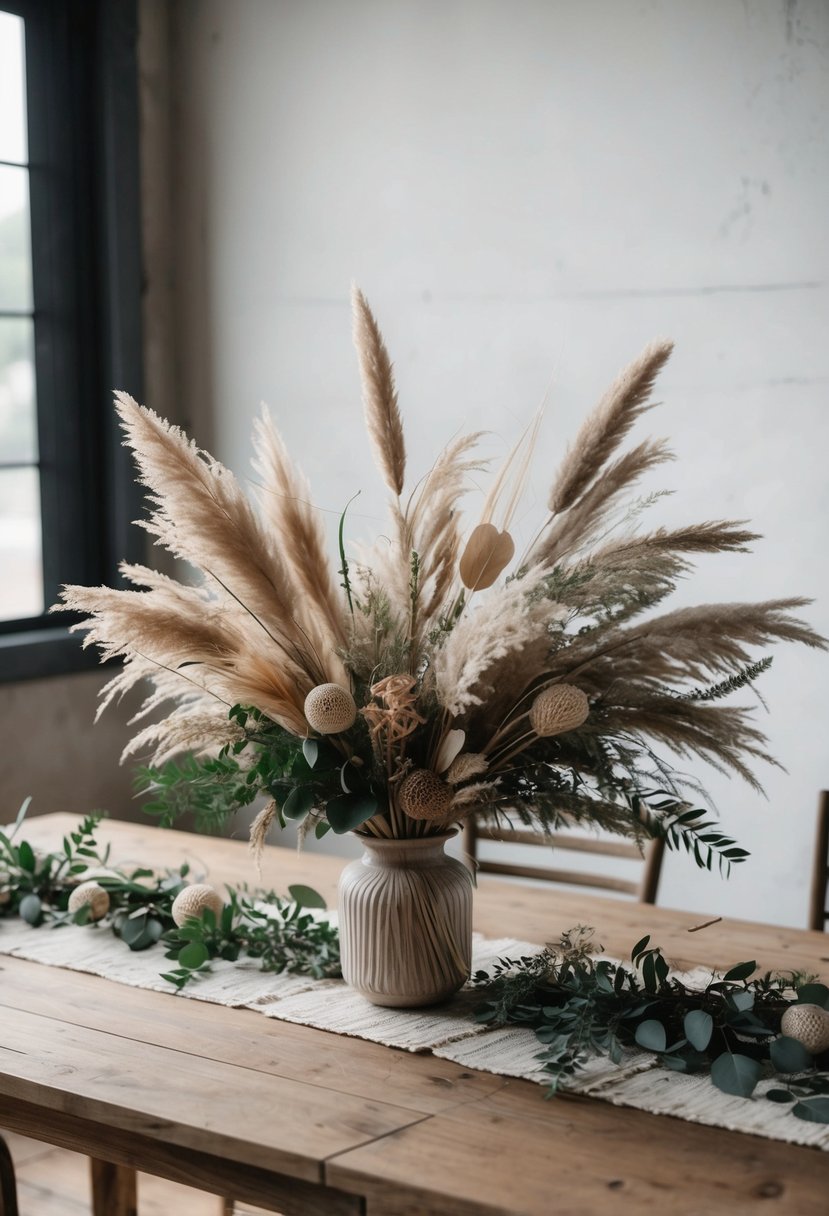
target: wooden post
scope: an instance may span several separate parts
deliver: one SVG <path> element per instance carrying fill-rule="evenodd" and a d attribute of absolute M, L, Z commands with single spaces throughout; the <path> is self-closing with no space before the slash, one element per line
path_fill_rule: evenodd
<path fill-rule="evenodd" d="M 18 1216 L 18 1211 L 15 1176 L 13 1162 L 6 1142 L 0 1136 L 0 1216 Z"/>
<path fill-rule="evenodd" d="M 129 1167 L 114 1164 L 90 1157 L 92 1196 L 92 1216 L 138 1216 L 136 1174 L 135 1170 Z"/>
<path fill-rule="evenodd" d="M 829 877 L 829 791 L 822 791 L 819 800 L 810 902 L 808 927 L 814 930 L 824 931 L 826 927 L 827 913 L 827 881 Z"/>

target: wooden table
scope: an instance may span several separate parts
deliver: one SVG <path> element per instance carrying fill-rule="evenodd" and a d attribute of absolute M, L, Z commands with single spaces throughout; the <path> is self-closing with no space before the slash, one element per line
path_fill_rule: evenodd
<path fill-rule="evenodd" d="M 0 1126 L 126 1167 L 133 1167 L 285 1213 L 333 1216 L 493 1216 L 510 1213 L 548 1216 L 775 1213 L 828 1216 L 829 1161 L 817 1151 L 574 1097 L 545 1101 L 538 1085 L 475 1072 L 427 1055 L 415 1055 L 233 1009 L 123 986 L 98 978 L 0 956 Z M 764 966 L 829 973 L 829 936 L 732 920 L 689 935 L 695 914 L 483 880 L 476 895 L 476 927 L 487 935 L 543 941 L 576 922 L 591 923 L 608 951 L 623 954 L 648 929 L 676 963 L 723 966 L 754 957 Z M 195 854 L 210 867 L 211 880 L 236 884 L 254 879 L 246 845 L 110 821 L 99 834 L 113 844 L 113 859 L 172 865 Z M 333 899 L 341 860 L 272 848 L 266 864 L 265 884 L 280 889 L 303 880 Z M 26 837 L 42 847 L 53 848 L 76 820 L 54 814 L 30 822 Z"/>

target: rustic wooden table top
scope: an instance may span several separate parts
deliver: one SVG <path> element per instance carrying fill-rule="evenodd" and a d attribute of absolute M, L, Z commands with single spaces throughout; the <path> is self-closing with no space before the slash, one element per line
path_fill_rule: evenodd
<path fill-rule="evenodd" d="M 537 1085 L 464 1069 L 451 1063 L 215 1005 L 123 986 L 94 977 L 0 956 L 0 1127 L 267 1207 L 285 1214 L 395 1216 L 662 1214 L 713 1216 L 753 1211 L 827 1216 L 829 1161 L 816 1151 L 575 1097 L 546 1101 Z M 592 924 L 608 952 L 623 954 L 647 930 L 676 964 L 724 966 L 753 957 L 763 966 L 829 974 L 829 938 L 823 934 L 731 920 L 689 934 L 703 916 L 563 891 L 482 880 L 475 897 L 475 925 L 482 933 L 542 942 L 576 922 Z M 195 855 L 209 867 L 211 882 L 255 882 L 246 844 L 108 821 L 98 835 L 113 846 L 113 860 L 170 866 Z M 263 884 L 283 891 L 292 882 L 309 882 L 333 901 L 341 859 L 274 848 L 268 851 Z M 58 813 L 30 821 L 26 838 L 43 848 L 54 848 L 76 819 Z"/>

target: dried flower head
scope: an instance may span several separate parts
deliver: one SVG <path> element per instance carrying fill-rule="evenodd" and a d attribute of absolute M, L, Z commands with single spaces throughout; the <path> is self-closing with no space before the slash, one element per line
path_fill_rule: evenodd
<path fill-rule="evenodd" d="M 453 795 L 452 788 L 430 769 L 416 769 L 407 775 L 401 783 L 398 798 L 400 806 L 408 817 L 415 820 L 442 820 L 448 817 L 451 810 Z"/>
<path fill-rule="evenodd" d="M 349 691 L 334 683 L 326 683 L 316 687 L 309 692 L 304 703 L 305 717 L 312 729 L 323 735 L 338 734 L 352 726 L 357 717 L 357 708 L 353 697 Z"/>
<path fill-rule="evenodd" d="M 567 684 L 557 684 L 545 690 L 535 698 L 529 714 L 530 725 L 535 733 L 543 738 L 565 733 L 576 729 L 584 723 L 589 715 L 590 710 L 588 698 L 581 688 Z"/>

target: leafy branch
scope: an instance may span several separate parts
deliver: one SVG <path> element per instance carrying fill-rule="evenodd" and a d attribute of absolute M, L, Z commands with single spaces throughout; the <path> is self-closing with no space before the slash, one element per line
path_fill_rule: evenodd
<path fill-rule="evenodd" d="M 625 1051 L 636 1047 L 652 1053 L 662 1067 L 685 1073 L 708 1073 L 713 1084 L 724 1092 L 749 1098 L 764 1075 L 798 1076 L 766 1094 L 770 1101 L 791 1103 L 795 1117 L 829 1123 L 829 1051 L 815 1060 L 799 1041 L 780 1033 L 782 1015 L 791 1004 L 815 1004 L 829 1010 L 829 988 L 799 974 L 767 974 L 751 979 L 757 969 L 755 961 L 739 963 L 720 977 L 714 976 L 704 989 L 692 988 L 673 973 L 660 948 L 651 945 L 649 934 L 636 943 L 631 953 L 631 966 L 593 956 L 602 951 L 592 943 L 592 930 L 579 926 L 535 956 L 499 960 L 491 972 L 478 972 L 472 979 L 484 998 L 475 1018 L 486 1025 L 518 1024 L 533 1029 L 543 1049 L 536 1057 L 549 1077 L 551 1095 L 594 1054 L 608 1056 L 615 1064 L 622 1061 Z"/>

